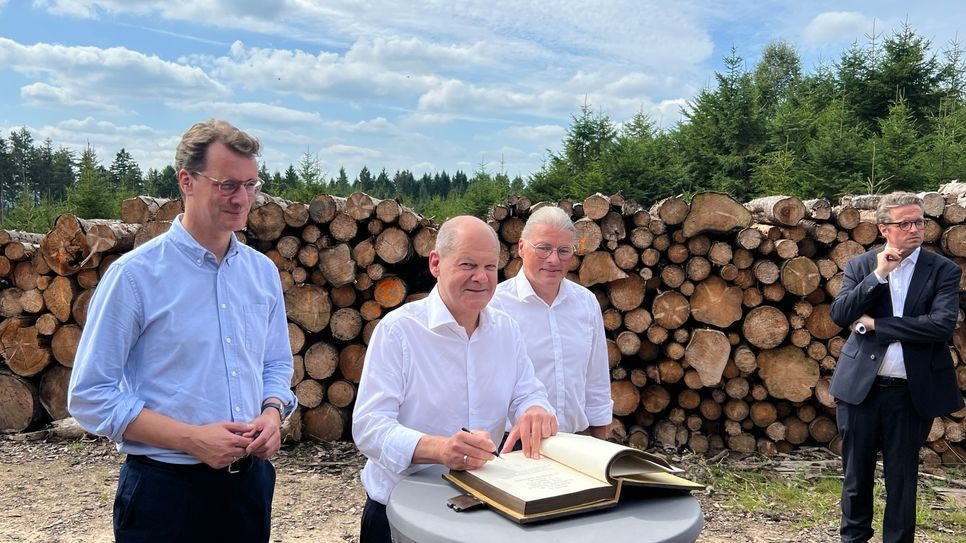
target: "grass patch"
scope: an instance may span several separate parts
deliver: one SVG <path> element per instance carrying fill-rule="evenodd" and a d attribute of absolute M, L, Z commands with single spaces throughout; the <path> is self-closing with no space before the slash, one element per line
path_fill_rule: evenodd
<path fill-rule="evenodd" d="M 688 472 L 691 478 L 706 484 L 716 503 L 733 510 L 748 513 L 768 519 L 790 523 L 790 527 L 797 530 L 818 527 L 837 529 L 840 519 L 839 504 L 842 484 L 838 469 L 817 469 L 812 466 L 798 470 L 778 469 L 780 462 L 762 457 L 751 457 L 738 462 L 727 462 L 721 465 L 707 463 L 703 458 L 691 457 L 681 463 L 689 466 Z M 944 498 L 938 489 L 945 487 L 964 488 L 966 473 L 961 467 L 945 469 L 940 478 L 920 476 L 917 504 L 917 540 L 935 543 L 963 543 L 966 530 L 966 509 Z M 873 527 L 880 538 L 885 502 L 885 491 L 880 472 L 875 489 L 875 514 Z"/>

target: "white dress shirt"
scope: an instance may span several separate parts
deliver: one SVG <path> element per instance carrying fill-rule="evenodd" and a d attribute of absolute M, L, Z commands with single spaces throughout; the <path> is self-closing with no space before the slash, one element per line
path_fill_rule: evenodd
<path fill-rule="evenodd" d="M 518 326 L 508 315 L 488 307 L 481 312 L 479 325 L 470 337 L 456 321 L 435 289 L 424 299 L 406 304 L 386 315 L 375 328 L 366 355 L 353 416 L 353 437 L 358 448 L 369 458 L 361 474 L 363 486 L 373 500 L 385 504 L 396 484 L 405 476 L 427 466 L 411 464 L 416 445 L 423 435 L 449 436 L 463 428 L 488 431 L 498 445 L 508 419 L 515 422 L 530 406 L 540 406 L 552 412 L 543 387 L 536 378 Z"/>
<path fill-rule="evenodd" d="M 889 275 L 887 281 L 874 272 L 881 283 L 888 282 L 893 310 L 893 317 L 903 317 L 904 305 L 921 249 L 921 246 L 904 259 L 900 263 Z M 889 344 L 877 375 L 891 377 L 906 378 L 906 374 L 901 343 L 897 341 Z"/>
<path fill-rule="evenodd" d="M 556 411 L 559 431 L 573 433 L 584 430 L 590 426 L 605 426 L 611 423 L 613 402 L 611 398 L 609 368 L 605 334 L 600 306 L 595 296 L 587 289 L 569 280 L 563 280 L 554 302 L 550 306 L 535 293 L 529 281 L 522 272 L 499 284 L 490 306 L 510 314 L 518 323 L 524 334 L 528 354 L 533 363 L 537 377 L 546 387 L 549 399 Z"/>

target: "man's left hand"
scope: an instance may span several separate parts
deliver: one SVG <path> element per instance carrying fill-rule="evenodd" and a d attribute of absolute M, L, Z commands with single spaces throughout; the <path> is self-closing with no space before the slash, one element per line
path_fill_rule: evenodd
<path fill-rule="evenodd" d="M 507 438 L 502 452 L 510 452 L 518 440 L 522 442 L 523 452 L 527 458 L 539 458 L 540 444 L 543 438 L 549 437 L 557 433 L 557 418 L 540 406 L 533 406 L 527 409 L 511 430 Z"/>
<path fill-rule="evenodd" d="M 280 433 L 281 422 L 278 411 L 272 408 L 267 408 L 260 415 L 250 422 L 253 428 L 244 434 L 245 437 L 253 437 L 254 439 L 250 445 L 246 448 L 247 453 L 262 459 L 268 459 L 274 455 L 279 450 L 281 442 L 281 431 Z"/>

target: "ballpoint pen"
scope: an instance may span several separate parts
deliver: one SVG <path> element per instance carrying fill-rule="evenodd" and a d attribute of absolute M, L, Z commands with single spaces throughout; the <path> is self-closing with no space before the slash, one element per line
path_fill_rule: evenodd
<path fill-rule="evenodd" d="M 490 453 L 496 457 L 496 458 L 500 458 L 499 450 L 498 449 L 493 451 Z M 469 433 L 473 433 L 472 431 L 462 426 L 461 431 Z"/>

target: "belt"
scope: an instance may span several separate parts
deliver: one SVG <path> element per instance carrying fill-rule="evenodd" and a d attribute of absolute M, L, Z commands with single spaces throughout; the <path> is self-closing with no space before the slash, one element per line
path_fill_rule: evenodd
<path fill-rule="evenodd" d="M 875 379 L 875 385 L 882 387 L 897 387 L 906 386 L 907 382 L 905 378 L 892 377 L 888 376 L 877 376 Z"/>
<path fill-rule="evenodd" d="M 187 474 L 217 473 L 234 474 L 245 473 L 251 468 L 256 460 L 256 457 L 249 455 L 238 459 L 225 468 L 216 469 L 211 467 L 204 463 L 188 464 L 178 464 L 159 461 L 143 455 L 133 455 L 129 454 L 126 461 L 139 463 L 144 465 L 158 467 L 177 472 Z"/>

